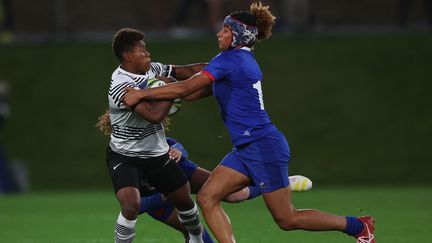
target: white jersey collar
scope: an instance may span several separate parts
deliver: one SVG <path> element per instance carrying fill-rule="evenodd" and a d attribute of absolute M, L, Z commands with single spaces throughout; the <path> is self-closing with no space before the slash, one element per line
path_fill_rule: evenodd
<path fill-rule="evenodd" d="M 146 77 L 148 77 L 148 73 L 142 74 L 144 75 L 140 74 L 137 74 L 129 72 L 125 70 L 120 66 L 122 65 L 119 65 L 118 68 L 120 71 L 128 75 L 139 78 Z"/>
<path fill-rule="evenodd" d="M 251 52 L 252 51 L 250 47 L 242 46 L 244 47 L 242 47 L 239 49 L 245 50 Z"/>

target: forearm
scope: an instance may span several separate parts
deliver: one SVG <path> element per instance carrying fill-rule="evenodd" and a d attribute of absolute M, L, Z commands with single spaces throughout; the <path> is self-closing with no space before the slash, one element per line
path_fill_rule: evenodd
<path fill-rule="evenodd" d="M 202 70 L 207 64 L 208 63 L 194 63 L 196 64 L 184 65 L 176 65 L 174 66 L 175 72 L 175 78 L 179 80 L 183 80 L 188 79 L 194 75 Z"/>
<path fill-rule="evenodd" d="M 203 88 L 211 85 L 211 80 L 206 76 L 200 73 L 199 73 L 186 80 L 168 84 L 164 86 L 155 88 L 142 90 L 138 91 L 140 100 L 169 100 L 179 98 L 183 98 L 194 93 Z"/>
<path fill-rule="evenodd" d="M 183 97 L 184 100 L 190 101 L 194 101 L 212 95 L 212 86 L 210 85 L 208 86 L 203 88 L 187 96 Z"/>
<path fill-rule="evenodd" d="M 125 95 L 122 100 L 126 106 L 130 107 L 134 107 L 141 102 L 148 100 L 172 100 L 178 98 L 183 98 L 188 96 L 192 94 L 205 87 L 211 86 L 212 82 L 210 78 L 200 72 L 189 79 L 186 80 L 168 84 L 164 86 L 148 89 L 138 90 L 131 88 L 126 88 L 127 93 Z"/>
<path fill-rule="evenodd" d="M 149 122 L 154 123 L 159 123 L 163 121 L 163 120 L 167 115 L 172 104 L 172 102 L 170 101 L 160 101 L 154 102 L 144 101 L 135 107 L 134 111 L 136 112 L 142 117 Z"/>
<path fill-rule="evenodd" d="M 175 83 L 171 83 L 164 86 L 150 89 L 141 90 L 140 93 L 140 99 L 141 101 L 148 100 L 170 100 L 178 98 L 182 98 L 182 97 L 187 95 L 187 91 L 183 84 L 183 82 L 177 82 Z"/>
<path fill-rule="evenodd" d="M 168 101 L 157 101 L 151 102 L 152 106 L 151 104 L 150 112 L 153 114 L 153 118 L 158 122 L 162 122 L 165 117 L 167 116 L 170 109 L 172 105 L 172 101 L 170 100 Z"/>

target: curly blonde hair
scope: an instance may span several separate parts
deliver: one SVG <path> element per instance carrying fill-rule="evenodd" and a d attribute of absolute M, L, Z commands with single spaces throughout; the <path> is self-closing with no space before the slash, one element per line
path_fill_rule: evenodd
<path fill-rule="evenodd" d="M 107 110 L 104 111 L 106 112 L 102 115 L 98 117 L 98 122 L 94 125 L 105 135 L 110 135 L 112 132 L 112 128 L 109 111 Z M 170 120 L 169 117 L 165 117 L 165 118 L 162 122 L 165 130 L 168 131 L 169 131 Z"/>
<path fill-rule="evenodd" d="M 99 115 L 98 121 L 95 125 L 95 127 L 99 128 L 100 131 L 105 135 L 110 135 L 112 132 L 112 127 L 110 119 L 109 111 L 107 109 L 104 114 L 100 116 Z"/>
<path fill-rule="evenodd" d="M 276 18 L 269 10 L 270 6 L 265 6 L 260 2 L 255 2 L 250 5 L 250 12 L 255 18 L 257 22 L 258 32 L 257 40 L 260 41 L 267 39 L 271 36 L 272 32 L 272 28 L 275 23 Z"/>

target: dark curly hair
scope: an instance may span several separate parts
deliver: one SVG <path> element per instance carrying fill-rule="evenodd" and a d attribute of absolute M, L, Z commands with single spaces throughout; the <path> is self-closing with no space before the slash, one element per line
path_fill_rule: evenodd
<path fill-rule="evenodd" d="M 144 39 L 144 33 L 138 30 L 130 28 L 123 28 L 118 31 L 114 36 L 112 44 L 112 49 L 115 55 L 121 63 L 123 60 L 122 53 L 124 52 L 131 51 L 137 41 L 140 41 Z"/>

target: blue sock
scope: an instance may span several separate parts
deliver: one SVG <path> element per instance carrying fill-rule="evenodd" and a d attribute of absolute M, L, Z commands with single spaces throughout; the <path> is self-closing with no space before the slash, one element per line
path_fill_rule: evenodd
<path fill-rule="evenodd" d="M 362 231 L 364 227 L 363 222 L 359 220 L 355 217 L 350 216 L 346 216 L 347 225 L 345 230 L 344 232 L 352 236 L 356 236 Z"/>
<path fill-rule="evenodd" d="M 149 209 L 154 207 L 158 205 L 162 202 L 162 196 L 159 192 L 155 194 L 149 196 L 141 197 L 140 201 L 140 205 L 139 214 L 141 214 L 147 212 Z"/>
<path fill-rule="evenodd" d="M 203 238 L 204 243 L 214 243 L 214 242 L 205 228 L 204 227 Z"/>
<path fill-rule="evenodd" d="M 248 186 L 250 193 L 249 198 L 248 196 L 248 200 L 251 199 L 252 199 L 260 195 L 261 195 L 261 188 L 260 190 L 259 186 Z"/>

